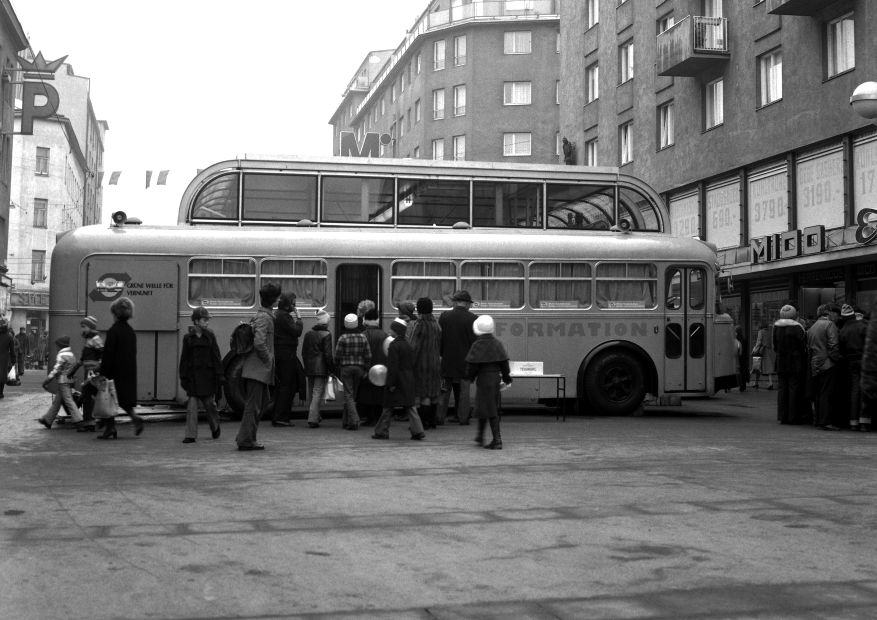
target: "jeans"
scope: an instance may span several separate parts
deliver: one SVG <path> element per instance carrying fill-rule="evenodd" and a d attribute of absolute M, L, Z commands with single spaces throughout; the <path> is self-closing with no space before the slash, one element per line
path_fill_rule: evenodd
<path fill-rule="evenodd" d="M 58 393 L 54 398 L 47 412 L 42 418 L 47 424 L 51 425 L 56 418 L 62 405 L 63 405 L 70 415 L 74 423 L 79 424 L 83 419 L 73 399 L 71 384 L 64 384 L 58 383 Z"/>
<path fill-rule="evenodd" d="M 344 406 L 342 418 L 342 427 L 346 426 L 359 424 L 360 420 L 355 402 L 360 383 L 365 373 L 361 366 L 348 365 L 341 368 L 340 377 L 344 392 Z"/>
<path fill-rule="evenodd" d="M 246 379 L 246 385 L 248 398 L 243 413 L 239 432 L 236 438 L 237 446 L 250 447 L 257 445 L 256 438 L 259 422 L 269 403 L 269 394 L 268 385 L 253 379 Z"/>
<path fill-rule="evenodd" d="M 319 424 L 321 420 L 320 413 L 321 402 L 328 376 L 308 376 L 308 382 L 310 385 L 311 401 L 309 407 L 308 424 Z"/>
<path fill-rule="evenodd" d="M 219 427 L 219 417 L 213 395 L 198 397 L 190 396 L 188 400 L 185 438 L 197 439 L 199 410 L 198 406 L 199 400 L 206 410 L 209 427 L 212 433 Z"/>
<path fill-rule="evenodd" d="M 449 377 L 443 378 L 446 386 L 453 389 L 456 411 L 456 416 L 459 422 L 467 422 L 470 416 L 470 382 L 466 379 L 455 380 Z M 449 405 L 451 390 L 442 392 L 439 398 L 438 408 L 436 418 L 437 423 L 443 424 L 446 418 Z"/>

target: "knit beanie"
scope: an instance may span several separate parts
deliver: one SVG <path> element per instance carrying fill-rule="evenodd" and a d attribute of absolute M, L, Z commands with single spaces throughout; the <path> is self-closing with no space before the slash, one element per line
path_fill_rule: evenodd
<path fill-rule="evenodd" d="M 91 316 L 87 316 L 80 320 L 80 325 L 89 327 L 90 329 L 95 330 L 97 329 L 97 322 L 95 318 Z"/>
<path fill-rule="evenodd" d="M 842 307 L 841 312 L 841 316 L 846 317 L 851 317 L 855 314 L 853 309 L 850 305 L 846 304 L 845 303 Z"/>
<path fill-rule="evenodd" d="M 407 321 L 412 320 L 416 320 L 415 312 L 416 308 L 415 303 L 411 301 L 403 301 L 399 306 L 399 317 Z"/>
<path fill-rule="evenodd" d="M 328 325 L 330 318 L 330 314 L 325 311 L 319 311 L 315 317 L 318 325 Z"/>
<path fill-rule="evenodd" d="M 407 330 L 407 322 L 402 318 L 397 317 L 390 326 L 390 328 L 396 335 L 404 337 Z"/>
<path fill-rule="evenodd" d="M 431 314 L 433 311 L 433 303 L 431 299 L 426 297 L 422 297 L 416 301 L 416 310 L 418 314 Z"/>
<path fill-rule="evenodd" d="M 344 327 L 348 329 L 356 329 L 358 326 L 358 317 L 354 314 L 347 314 L 344 319 Z"/>
<path fill-rule="evenodd" d="M 70 336 L 65 335 L 60 337 L 55 340 L 55 344 L 60 348 L 66 348 L 70 346 L 70 340 L 71 342 Z"/>
<path fill-rule="evenodd" d="M 780 319 L 797 319 L 797 312 L 793 306 L 789 305 L 784 305 L 780 311 Z"/>
<path fill-rule="evenodd" d="M 495 323 L 491 316 L 481 315 L 475 322 L 473 326 L 473 330 L 476 335 L 494 334 L 495 329 Z"/>

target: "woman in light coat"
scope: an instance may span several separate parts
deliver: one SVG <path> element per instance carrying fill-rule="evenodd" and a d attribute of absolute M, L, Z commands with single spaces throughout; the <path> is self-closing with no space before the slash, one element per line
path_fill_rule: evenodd
<path fill-rule="evenodd" d="M 755 390 L 759 389 L 759 381 L 761 375 L 766 375 L 768 382 L 768 390 L 774 390 L 772 374 L 775 372 L 775 353 L 773 349 L 771 334 L 766 321 L 762 321 L 759 326 L 759 329 L 753 350 L 752 355 L 761 357 L 761 367 L 760 371 L 753 370 L 755 377 Z"/>

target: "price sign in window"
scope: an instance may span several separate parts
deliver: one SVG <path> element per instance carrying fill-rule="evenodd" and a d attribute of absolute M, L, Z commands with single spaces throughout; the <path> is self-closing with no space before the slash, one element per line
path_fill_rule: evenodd
<path fill-rule="evenodd" d="M 788 226 L 787 191 L 788 187 L 786 170 L 784 165 L 780 168 L 774 169 L 767 173 L 752 177 L 749 183 L 749 238 L 757 238 L 776 233 L 787 232 Z"/>
<path fill-rule="evenodd" d="M 671 232 L 674 237 L 685 237 L 700 236 L 700 212 L 698 193 L 694 192 L 683 196 L 675 197 L 671 197 L 670 202 Z"/>
<path fill-rule="evenodd" d="M 706 190 L 706 213 L 707 219 L 705 225 L 707 241 L 715 244 L 719 250 L 740 246 L 740 180 L 735 178 L 731 181 L 708 186 Z"/>
<path fill-rule="evenodd" d="M 797 217 L 797 228 L 801 229 L 811 226 L 822 225 L 828 228 L 844 227 L 843 153 L 841 146 L 837 146 L 832 152 L 810 157 L 803 157 L 798 160 L 796 177 Z"/>

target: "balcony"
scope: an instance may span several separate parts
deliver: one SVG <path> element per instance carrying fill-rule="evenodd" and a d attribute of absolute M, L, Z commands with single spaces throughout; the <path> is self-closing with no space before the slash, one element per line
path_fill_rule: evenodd
<path fill-rule="evenodd" d="M 729 60 L 730 54 L 728 47 L 727 19 L 715 17 L 687 16 L 672 27 L 657 36 L 658 76 L 694 77 L 704 71 Z"/>
<path fill-rule="evenodd" d="M 839 0 L 768 0 L 767 8 L 769 13 L 781 15 L 806 16 L 814 16 L 823 10 L 836 3 Z"/>

